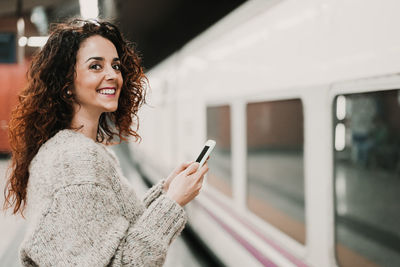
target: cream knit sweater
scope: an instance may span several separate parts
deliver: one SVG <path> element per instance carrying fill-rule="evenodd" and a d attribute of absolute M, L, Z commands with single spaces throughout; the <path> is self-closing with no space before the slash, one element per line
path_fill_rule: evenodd
<path fill-rule="evenodd" d="M 165 196 L 162 191 L 163 183 L 161 182 L 149 190 L 143 202 L 138 199 L 128 182 L 123 176 L 117 159 L 111 150 L 79 133 L 67 129 L 61 131 L 42 145 L 30 165 L 30 175 L 27 191 L 27 204 L 26 215 L 28 222 L 28 230 L 20 249 L 21 264 L 27 266 L 163 266 L 169 244 L 183 229 L 187 219 L 184 210 L 173 200 Z"/>

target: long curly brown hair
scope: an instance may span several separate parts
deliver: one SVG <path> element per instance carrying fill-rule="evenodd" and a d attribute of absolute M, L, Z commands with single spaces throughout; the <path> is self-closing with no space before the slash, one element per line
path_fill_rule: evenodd
<path fill-rule="evenodd" d="M 75 19 L 66 23 L 52 25 L 52 29 L 48 40 L 44 47 L 33 58 L 28 74 L 28 83 L 26 87 L 18 97 L 18 104 L 12 112 L 9 127 L 9 137 L 12 154 L 10 169 L 11 173 L 8 179 L 4 193 L 5 199 L 3 209 L 13 208 L 13 215 L 19 211 L 22 216 L 26 202 L 26 192 L 29 176 L 29 167 L 30 163 L 38 151 L 40 146 L 62 129 L 70 129 L 73 116 L 73 108 L 74 96 L 66 92 L 73 87 L 75 74 L 76 55 L 81 43 L 90 36 L 99 35 L 109 40 L 114 44 L 121 62 L 121 71 L 123 79 L 123 83 L 116 112 L 103 113 L 100 117 L 96 140 L 108 144 L 112 143 L 115 136 L 119 142 L 126 141 L 129 136 L 133 136 L 137 142 L 140 138 L 137 132 L 139 125 L 137 114 L 139 108 L 145 101 L 145 91 L 147 80 L 140 65 L 141 61 L 132 44 L 125 40 L 116 26 L 108 22 L 93 20 Z M 135 131 L 131 127 L 134 122 L 136 126 Z"/>

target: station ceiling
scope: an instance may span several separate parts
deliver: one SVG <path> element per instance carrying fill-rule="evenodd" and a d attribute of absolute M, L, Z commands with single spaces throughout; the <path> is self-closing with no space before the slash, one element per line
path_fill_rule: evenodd
<path fill-rule="evenodd" d="M 161 61 L 180 48 L 189 41 L 243 3 L 246 0 L 133 0 L 99 0 L 100 17 L 114 17 L 126 37 L 137 44 L 137 48 L 140 52 L 143 58 L 144 66 L 149 69 Z M 0 24 L 2 17 L 19 16 L 18 14 L 22 14 L 28 16 L 33 8 L 37 6 L 44 6 L 49 23 L 54 22 L 61 21 L 66 18 L 79 15 L 79 0 L 0 0 Z"/>

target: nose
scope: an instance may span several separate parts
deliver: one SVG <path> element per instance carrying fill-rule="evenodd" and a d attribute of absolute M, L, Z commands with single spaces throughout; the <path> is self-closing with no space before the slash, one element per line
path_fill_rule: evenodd
<path fill-rule="evenodd" d="M 117 77 L 118 76 L 117 71 L 110 66 L 105 69 L 105 79 L 108 80 L 115 80 Z"/>

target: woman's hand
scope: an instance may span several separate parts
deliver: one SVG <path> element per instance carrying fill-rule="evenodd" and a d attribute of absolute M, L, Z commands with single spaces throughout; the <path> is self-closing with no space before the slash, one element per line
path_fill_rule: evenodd
<path fill-rule="evenodd" d="M 207 163 L 204 164 L 198 171 L 199 163 L 195 162 L 189 165 L 186 169 L 178 174 L 170 183 L 169 188 L 166 194 L 167 196 L 176 201 L 179 205 L 184 206 L 198 195 L 202 186 L 204 176 L 209 170 Z"/>
<path fill-rule="evenodd" d="M 189 165 L 193 163 L 193 161 L 191 162 L 186 162 L 181 164 L 173 170 L 173 171 L 166 179 L 163 188 L 164 192 L 167 192 L 169 188 L 170 184 L 175 177 L 180 173 L 186 169 Z"/>

